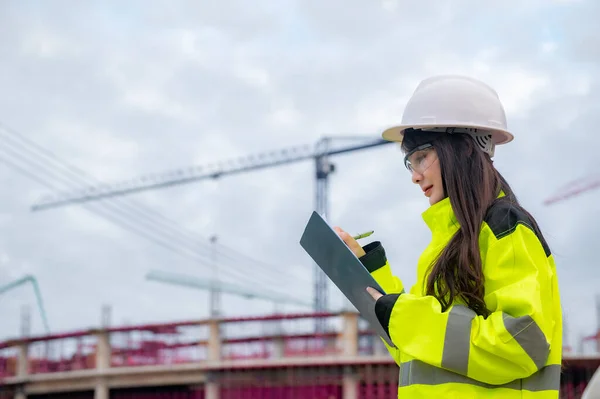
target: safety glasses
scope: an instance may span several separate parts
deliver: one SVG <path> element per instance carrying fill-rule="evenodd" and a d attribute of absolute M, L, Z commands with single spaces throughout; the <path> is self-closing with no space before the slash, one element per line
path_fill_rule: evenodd
<path fill-rule="evenodd" d="M 435 161 L 435 157 L 433 155 L 433 146 L 428 143 L 419 146 L 415 148 L 406 154 L 404 158 L 404 162 L 405 166 L 411 173 L 414 171 L 418 173 L 422 173 Z"/>

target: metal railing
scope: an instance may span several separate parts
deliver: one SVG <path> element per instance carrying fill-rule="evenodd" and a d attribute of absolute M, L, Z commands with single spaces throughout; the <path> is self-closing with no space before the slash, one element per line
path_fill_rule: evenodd
<path fill-rule="evenodd" d="M 131 367 L 151 365 L 163 365 L 215 361 L 269 360 L 313 356 L 372 355 L 376 350 L 380 340 L 360 321 L 357 313 L 303 313 L 294 314 L 212 319 L 100 329 L 94 329 L 5 341 L 0 343 L 0 378 L 37 374 L 76 371 L 110 367 Z M 316 335 L 313 331 L 315 318 L 325 319 L 329 329 L 324 333 Z"/>

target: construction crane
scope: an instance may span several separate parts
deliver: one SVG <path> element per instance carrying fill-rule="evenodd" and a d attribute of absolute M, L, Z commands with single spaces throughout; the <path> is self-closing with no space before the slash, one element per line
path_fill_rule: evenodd
<path fill-rule="evenodd" d="M 211 290 L 217 285 L 219 292 L 225 292 L 233 295 L 240 296 L 250 299 L 255 298 L 263 299 L 277 303 L 286 303 L 304 306 L 311 307 L 311 303 L 307 301 L 303 301 L 292 297 L 264 290 L 265 289 L 257 290 L 249 289 L 238 285 L 209 279 L 201 279 L 190 275 L 160 271 L 151 271 L 146 274 L 146 279 L 149 280 L 168 284 L 182 286 L 196 289 Z"/>
<path fill-rule="evenodd" d="M 36 296 L 38 308 L 46 333 L 50 335 L 50 330 L 40 290 L 37 281 L 35 277 L 30 275 L 25 276 L 0 287 L 0 296 L 8 291 L 19 287 L 28 283 L 32 285 L 34 292 Z"/>
<path fill-rule="evenodd" d="M 600 187 L 600 176 L 596 176 L 595 178 L 584 178 L 576 180 L 570 183 L 560 190 L 559 189 L 558 193 L 550 197 L 543 202 L 544 205 L 549 205 L 563 201 L 581 194 L 595 189 Z"/>
<path fill-rule="evenodd" d="M 330 174 L 334 172 L 335 166 L 330 161 L 331 156 L 382 146 L 391 142 L 377 138 L 361 136 L 337 136 L 335 137 L 323 137 L 313 145 L 307 145 L 248 156 L 204 166 L 194 166 L 189 168 L 172 170 L 164 173 L 142 176 L 130 181 L 125 181 L 91 187 L 83 191 L 57 194 L 44 197 L 32 206 L 33 212 L 72 204 L 89 202 L 116 196 L 122 196 L 145 191 L 196 182 L 201 180 L 218 178 L 312 159 L 315 163 L 316 192 L 315 197 L 315 211 L 327 219 L 329 211 L 328 196 L 328 179 Z M 314 294 L 313 303 L 315 312 L 322 312 L 327 310 L 327 280 L 325 274 L 314 264 Z M 319 331 L 323 330 L 325 324 L 316 326 Z M 333 144 L 344 141 L 345 143 L 337 146 Z M 317 324 L 324 323 L 320 318 Z M 350 140 L 355 144 L 346 144 Z"/>

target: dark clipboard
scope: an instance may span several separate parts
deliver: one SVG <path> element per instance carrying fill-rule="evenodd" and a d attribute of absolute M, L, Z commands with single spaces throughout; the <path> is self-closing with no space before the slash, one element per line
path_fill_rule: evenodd
<path fill-rule="evenodd" d="M 383 290 L 360 261 L 331 227 L 317 212 L 312 212 L 299 243 L 315 262 L 356 308 L 359 312 L 369 323 L 376 333 L 388 343 L 391 347 L 395 346 L 377 318 L 375 311 L 375 301 L 366 290 L 367 287 L 372 287 L 385 294 Z"/>

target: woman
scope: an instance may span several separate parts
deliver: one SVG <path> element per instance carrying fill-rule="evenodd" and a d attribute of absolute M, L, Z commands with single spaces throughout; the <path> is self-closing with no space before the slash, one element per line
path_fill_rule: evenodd
<path fill-rule="evenodd" d="M 400 142 L 413 183 L 418 184 L 431 205 L 422 215 L 432 234 L 432 239 L 418 261 L 416 284 L 407 293 L 400 278 L 393 276 L 381 242 L 374 242 L 362 247 L 346 232 L 336 227 L 338 233 L 384 290 L 385 296 L 370 287 L 379 321 L 388 332 L 395 347 L 386 346 L 400 367 L 398 398 L 558 398 L 562 348 L 562 320 L 557 278 L 553 257 L 534 218 L 520 206 L 509 185 L 494 167 L 491 159 L 496 145 L 509 142 L 514 137 L 507 131 L 504 110 L 494 90 L 480 81 L 458 76 L 439 76 L 422 81 L 405 108 L 402 125 L 383 132 L 384 139 Z"/>

